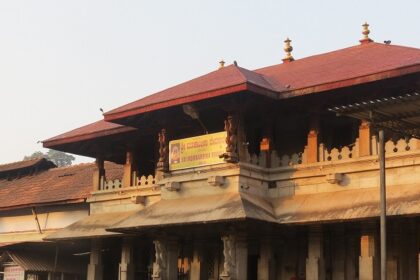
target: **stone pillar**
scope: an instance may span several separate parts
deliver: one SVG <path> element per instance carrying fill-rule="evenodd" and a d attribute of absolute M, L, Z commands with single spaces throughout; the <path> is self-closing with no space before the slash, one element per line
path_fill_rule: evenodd
<path fill-rule="evenodd" d="M 345 233 L 344 228 L 340 227 L 333 231 L 332 244 L 331 248 L 332 250 L 331 254 L 332 256 L 332 279 L 337 280 L 345 280 L 346 266 L 346 244 Z"/>
<path fill-rule="evenodd" d="M 241 235 L 239 236 L 230 234 L 222 237 L 223 245 L 223 258 L 224 256 L 223 264 L 223 268 L 219 278 L 222 280 L 247 280 L 247 273 L 248 249 L 246 237 Z"/>
<path fill-rule="evenodd" d="M 169 280 L 177 280 L 178 278 L 178 259 L 179 253 L 178 242 L 175 240 L 168 240 L 167 245 L 167 270 L 166 279 Z"/>
<path fill-rule="evenodd" d="M 418 264 L 418 279 L 420 279 L 420 253 L 419 253 L 417 258 Z"/>
<path fill-rule="evenodd" d="M 134 156 L 132 151 L 127 151 L 126 154 L 126 161 L 124 165 L 123 172 L 122 186 L 124 187 L 128 187 L 132 186 L 133 182 L 132 183 L 133 173 L 134 169 L 135 171 L 134 164 Z"/>
<path fill-rule="evenodd" d="M 153 268 L 152 279 L 155 280 L 177 280 L 178 274 L 178 255 L 179 251 L 177 242 L 174 240 L 154 240 L 155 250 L 155 260 L 153 264 Z"/>
<path fill-rule="evenodd" d="M 260 241 L 260 256 L 258 262 L 258 280 L 271 280 L 275 279 L 275 270 L 276 266 L 274 261 L 273 246 L 272 240 L 268 239 L 265 239 Z"/>
<path fill-rule="evenodd" d="M 306 261 L 306 280 L 325 280 L 325 269 L 323 251 L 323 242 L 322 227 L 314 227 L 309 229 L 308 244 L 308 257 Z"/>
<path fill-rule="evenodd" d="M 347 242 L 346 245 L 346 257 L 345 255 L 346 261 L 346 268 L 345 266 L 346 279 L 356 279 L 356 264 L 358 261 L 358 257 L 356 251 L 357 251 L 358 241 L 358 237 L 354 236 L 353 233 L 348 233 L 346 237 Z"/>
<path fill-rule="evenodd" d="M 87 280 L 102 280 L 103 278 L 103 273 L 102 256 L 101 252 L 102 248 L 102 240 L 100 239 L 92 239 L 91 244 L 90 262 L 88 266 L 87 273 Z"/>
<path fill-rule="evenodd" d="M 237 236 L 236 239 L 236 277 L 238 277 L 234 280 L 247 280 L 248 264 L 248 247 L 247 240 L 245 236 Z"/>
<path fill-rule="evenodd" d="M 371 134 L 370 123 L 366 121 L 362 121 L 359 127 L 359 155 L 360 157 L 364 156 L 368 156 L 371 155 L 371 145 L 372 143 L 371 138 Z"/>
<path fill-rule="evenodd" d="M 193 254 L 191 262 L 191 265 L 190 280 L 196 280 L 205 279 L 205 272 L 203 268 L 203 255 L 202 244 L 195 243 L 193 247 Z"/>
<path fill-rule="evenodd" d="M 374 236 L 370 234 L 371 235 L 362 235 L 360 239 L 360 246 L 359 269 L 359 279 L 362 280 L 373 280 L 374 278 L 374 267 L 375 247 L 375 243 Z"/>
<path fill-rule="evenodd" d="M 93 173 L 93 191 L 97 191 L 100 190 L 101 186 L 101 183 L 105 174 L 104 164 L 104 160 L 100 158 L 97 158 L 95 162 L 96 166 L 96 167 Z"/>
<path fill-rule="evenodd" d="M 133 244 L 132 239 L 128 237 L 124 237 L 123 242 L 121 256 L 121 261 L 119 267 L 119 280 L 134 280 L 134 274 L 133 253 Z"/>

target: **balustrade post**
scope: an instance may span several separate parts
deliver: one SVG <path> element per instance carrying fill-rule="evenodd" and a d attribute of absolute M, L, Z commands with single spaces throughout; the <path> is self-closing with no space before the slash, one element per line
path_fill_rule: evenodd
<path fill-rule="evenodd" d="M 124 165 L 123 178 L 122 182 L 122 186 L 123 188 L 132 186 L 132 174 L 135 169 L 134 166 L 134 155 L 132 151 L 128 150 L 126 153 L 126 161 Z"/>
<path fill-rule="evenodd" d="M 371 135 L 371 130 L 370 123 L 367 121 L 362 121 L 359 127 L 359 155 L 360 157 L 364 156 L 368 156 L 372 154 L 372 149 L 371 144 L 372 146 Z"/>
<path fill-rule="evenodd" d="M 318 144 L 319 140 L 318 134 L 319 136 L 319 122 L 318 118 L 312 118 L 311 120 L 310 129 L 307 138 L 307 152 L 306 157 L 307 163 L 313 163 L 318 162 L 319 158 L 318 151 L 319 153 L 319 148 Z"/>
<path fill-rule="evenodd" d="M 101 189 L 101 185 L 103 181 L 105 178 L 104 160 L 100 158 L 97 158 L 95 162 L 96 167 L 93 173 L 93 191 L 97 191 Z"/>

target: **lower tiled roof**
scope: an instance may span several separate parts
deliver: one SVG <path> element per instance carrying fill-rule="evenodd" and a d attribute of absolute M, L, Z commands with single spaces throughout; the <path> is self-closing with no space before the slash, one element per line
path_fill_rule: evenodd
<path fill-rule="evenodd" d="M 34 174 L 11 180 L 5 178 L 0 180 L 0 210 L 4 209 L 19 208 L 43 204 L 55 204 L 80 202 L 89 197 L 92 190 L 92 180 L 95 167 L 94 163 L 82 164 L 66 167 L 54 168 Z M 107 161 L 105 164 L 107 179 L 113 179 L 122 178 L 123 171 L 121 166 Z"/>

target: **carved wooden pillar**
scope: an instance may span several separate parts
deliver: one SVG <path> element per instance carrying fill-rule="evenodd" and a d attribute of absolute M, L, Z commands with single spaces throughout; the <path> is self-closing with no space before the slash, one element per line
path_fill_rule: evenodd
<path fill-rule="evenodd" d="M 238 122 L 237 117 L 229 116 L 228 117 L 224 122 L 225 124 L 224 128 L 227 134 L 226 141 L 226 152 L 220 157 L 223 157 L 226 162 L 234 163 L 238 162 L 238 156 L 237 152 L 238 140 L 237 134 L 238 130 Z"/>
<path fill-rule="evenodd" d="M 96 166 L 96 167 L 93 173 L 93 191 L 97 191 L 101 189 L 101 183 L 104 179 L 105 173 L 104 164 L 104 160 L 100 158 L 97 158 L 95 162 Z"/>
<path fill-rule="evenodd" d="M 88 266 L 87 275 L 87 280 L 102 280 L 103 278 L 102 252 L 101 254 L 102 248 L 102 240 L 100 239 L 92 239 L 91 244 L 90 262 Z"/>
<path fill-rule="evenodd" d="M 160 129 L 162 130 L 158 133 L 159 153 L 159 159 L 156 167 L 158 171 L 165 172 L 168 170 L 168 144 L 167 140 L 166 129 Z"/>
<path fill-rule="evenodd" d="M 371 155 L 371 147 L 372 143 L 371 138 L 371 132 L 370 123 L 366 121 L 362 121 L 359 127 L 359 156 L 367 156 Z"/>
<path fill-rule="evenodd" d="M 134 155 L 132 151 L 128 150 L 126 153 L 126 161 L 124 165 L 123 175 L 122 186 L 125 187 L 129 187 L 133 185 L 133 171 L 135 171 Z"/>
<path fill-rule="evenodd" d="M 319 146 L 318 140 L 319 140 L 318 136 L 319 132 L 319 122 L 318 118 L 314 117 L 312 117 L 310 125 L 310 129 L 307 138 L 307 163 L 313 163 L 318 162 L 319 158 L 319 151 L 318 144 Z"/>

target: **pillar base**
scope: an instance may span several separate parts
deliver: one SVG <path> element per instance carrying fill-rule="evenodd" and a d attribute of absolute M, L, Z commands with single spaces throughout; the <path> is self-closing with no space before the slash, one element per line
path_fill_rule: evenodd
<path fill-rule="evenodd" d="M 134 280 L 134 266 L 133 264 L 121 263 L 120 262 L 119 269 L 119 280 Z"/>
<path fill-rule="evenodd" d="M 103 269 L 102 265 L 93 265 L 89 264 L 88 266 L 87 273 L 87 280 L 102 280 L 103 278 Z"/>
<path fill-rule="evenodd" d="M 319 280 L 324 279 L 323 272 L 323 263 L 324 263 L 322 258 L 307 258 L 306 263 L 306 280 Z"/>
<path fill-rule="evenodd" d="M 374 270 L 374 257 L 369 257 L 365 256 L 367 257 L 359 257 L 359 280 L 373 280 Z"/>
<path fill-rule="evenodd" d="M 233 280 L 235 279 L 231 276 L 225 275 L 220 275 L 220 280 Z"/>

